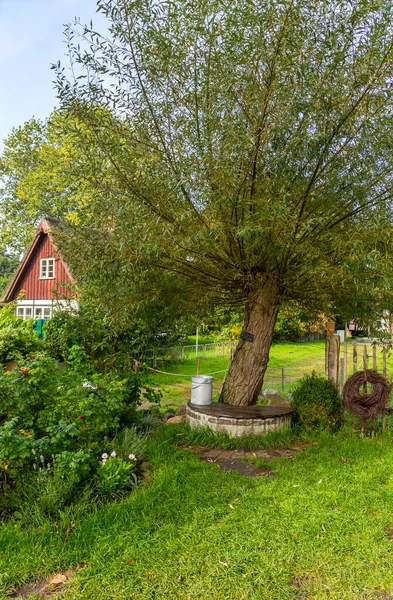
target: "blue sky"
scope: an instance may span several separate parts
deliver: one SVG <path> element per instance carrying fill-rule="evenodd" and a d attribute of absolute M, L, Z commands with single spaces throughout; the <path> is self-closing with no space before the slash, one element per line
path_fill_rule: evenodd
<path fill-rule="evenodd" d="M 44 119 L 57 104 L 56 94 L 53 83 L 54 74 L 49 65 L 60 59 L 64 62 L 65 47 L 63 34 L 64 24 L 73 21 L 75 17 L 80 17 L 83 23 L 93 20 L 93 24 L 99 30 L 103 30 L 103 18 L 96 14 L 96 0 L 0 0 L 0 152 L 3 146 L 3 141 L 11 132 L 12 128 L 21 125 L 33 116 Z"/>

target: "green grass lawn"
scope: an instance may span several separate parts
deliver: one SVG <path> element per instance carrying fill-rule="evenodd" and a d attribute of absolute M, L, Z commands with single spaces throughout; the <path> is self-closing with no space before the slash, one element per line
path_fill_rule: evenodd
<path fill-rule="evenodd" d="M 325 346 L 325 341 L 317 341 L 313 342 L 291 343 L 289 342 L 272 344 L 268 369 L 265 378 L 264 388 L 273 388 L 285 394 L 289 392 L 294 383 L 306 373 L 310 373 L 314 370 L 320 374 L 324 374 Z M 163 363 L 158 366 L 158 370 L 170 372 L 171 376 L 158 373 L 149 377 L 148 382 L 152 385 L 159 385 L 163 393 L 162 405 L 164 409 L 173 409 L 190 398 L 190 392 L 191 378 L 198 370 L 199 374 L 213 374 L 213 386 L 214 398 L 217 398 L 222 386 L 229 360 L 229 356 L 199 358 L 198 366 L 195 359 L 177 363 Z M 284 374 L 284 390 L 282 390 L 282 378 Z"/>
<path fill-rule="evenodd" d="M 167 426 L 150 440 L 148 453 L 153 480 L 121 500 L 95 508 L 82 502 L 49 519 L 37 513 L 33 508 L 0 526 L 0 563 L 2 599 L 13 585 L 83 564 L 69 588 L 56 597 L 66 600 L 241 600 L 309 599 L 316 600 L 386 600 L 393 597 L 393 448 L 391 435 L 364 439 L 348 433 L 315 438 L 306 449 L 295 454 L 292 460 L 280 459 L 271 463 L 277 477 L 247 478 L 235 472 L 224 472 L 215 464 L 201 462 L 195 452 L 178 447 L 198 442 L 213 445 L 210 435 L 190 434 L 186 426 Z M 280 443 L 292 443 L 288 434 Z"/>

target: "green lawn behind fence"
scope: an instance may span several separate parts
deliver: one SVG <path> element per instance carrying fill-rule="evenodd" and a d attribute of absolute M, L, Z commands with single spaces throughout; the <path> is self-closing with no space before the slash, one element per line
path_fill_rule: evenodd
<path fill-rule="evenodd" d="M 314 371 L 320 374 L 324 374 L 325 352 L 325 341 L 314 341 L 312 342 L 290 343 L 277 343 L 272 345 L 268 369 L 265 378 L 264 388 L 272 388 L 276 389 L 285 395 L 289 392 L 294 383 L 306 373 L 310 374 Z M 202 374 L 213 374 L 213 384 L 214 398 L 216 399 L 221 389 L 225 375 L 225 371 L 228 367 L 230 356 L 212 357 L 196 359 L 190 359 L 177 363 L 160 363 L 156 373 L 152 372 L 148 379 L 149 384 L 161 386 L 163 394 L 162 406 L 168 408 L 174 408 L 190 398 L 191 377 L 197 373 Z M 170 375 L 164 375 L 158 371 L 167 371 Z"/>

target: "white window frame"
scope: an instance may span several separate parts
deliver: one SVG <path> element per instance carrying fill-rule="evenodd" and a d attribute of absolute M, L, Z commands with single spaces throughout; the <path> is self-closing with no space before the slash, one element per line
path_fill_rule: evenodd
<path fill-rule="evenodd" d="M 52 318 L 52 311 L 51 307 L 47 306 L 35 306 L 34 309 L 34 319 L 37 320 L 48 320 Z"/>
<path fill-rule="evenodd" d="M 16 309 L 16 315 L 24 320 L 29 318 L 33 318 L 33 305 L 28 305 L 30 306 L 17 306 Z"/>
<path fill-rule="evenodd" d="M 55 279 L 55 258 L 46 258 L 40 260 L 40 278 L 41 280 L 46 279 Z M 51 271 L 51 275 L 49 274 Z"/>

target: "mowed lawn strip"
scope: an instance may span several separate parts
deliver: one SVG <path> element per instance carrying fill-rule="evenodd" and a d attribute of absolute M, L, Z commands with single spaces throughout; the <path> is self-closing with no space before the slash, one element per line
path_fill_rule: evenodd
<path fill-rule="evenodd" d="M 88 566 L 78 572 L 68 590 L 58 597 L 66 599 L 205 600 L 310 598 L 314 599 L 373 600 L 393 593 L 393 447 L 390 435 L 374 439 L 343 435 L 322 436 L 292 458 L 272 461 L 276 477 L 247 478 L 235 472 L 224 472 L 215 464 L 200 461 L 196 453 L 175 447 L 176 439 L 192 444 L 193 435 L 183 426 L 171 426 L 156 434 L 149 444 L 149 459 L 153 468 L 153 482 L 131 493 L 128 498 L 95 509 L 81 503 L 50 520 L 32 512 L 2 525 L 0 531 L 0 565 L 3 595 L 12 585 L 83 563 Z"/>

